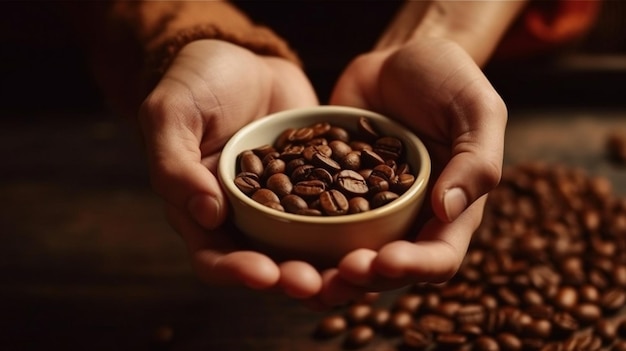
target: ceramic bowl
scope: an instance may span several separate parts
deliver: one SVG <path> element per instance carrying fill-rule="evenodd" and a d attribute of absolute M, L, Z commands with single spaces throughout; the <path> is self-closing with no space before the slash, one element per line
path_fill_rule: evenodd
<path fill-rule="evenodd" d="M 218 177 L 229 200 L 231 221 L 257 249 L 277 258 L 305 260 L 317 265 L 334 265 L 347 253 L 358 248 L 377 249 L 389 242 L 405 238 L 412 227 L 424 201 L 431 169 L 430 157 L 423 143 L 409 130 L 391 119 L 373 112 L 356 108 L 337 106 L 319 106 L 281 111 L 259 119 L 243 127 L 226 143 L 219 160 Z M 404 143 L 406 161 L 415 177 L 413 185 L 395 200 L 383 206 L 362 213 L 334 216 L 309 216 L 282 212 L 263 205 L 253 200 L 236 186 L 234 181 L 237 170 L 238 155 L 242 152 L 273 143 L 285 129 L 309 126 L 319 122 L 328 122 L 354 132 L 360 117 L 366 117 L 382 136 L 394 136 Z"/>

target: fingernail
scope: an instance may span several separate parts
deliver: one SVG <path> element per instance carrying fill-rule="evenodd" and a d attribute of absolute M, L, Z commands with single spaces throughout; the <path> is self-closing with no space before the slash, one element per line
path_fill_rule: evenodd
<path fill-rule="evenodd" d="M 205 194 L 200 194 L 192 197 L 188 203 L 188 209 L 195 220 L 202 226 L 207 229 L 216 229 L 221 223 L 221 206 L 218 200 L 213 196 Z"/>
<path fill-rule="evenodd" d="M 456 187 L 447 190 L 444 194 L 443 200 L 443 204 L 447 218 L 450 222 L 455 220 L 466 208 L 468 204 L 467 196 L 466 196 L 464 191 L 460 188 Z"/>

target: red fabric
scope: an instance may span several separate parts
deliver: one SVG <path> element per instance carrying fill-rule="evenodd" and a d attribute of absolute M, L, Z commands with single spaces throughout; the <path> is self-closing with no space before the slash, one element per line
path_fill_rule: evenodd
<path fill-rule="evenodd" d="M 585 36 L 595 24 L 602 4 L 602 0 L 558 0 L 554 1 L 531 1 L 519 19 L 514 23 L 502 42 L 495 54 L 495 59 L 506 59 L 523 58 L 552 52 Z"/>

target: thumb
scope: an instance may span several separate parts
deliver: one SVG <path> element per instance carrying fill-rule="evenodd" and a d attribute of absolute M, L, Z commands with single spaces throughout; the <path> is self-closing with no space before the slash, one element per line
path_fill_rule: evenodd
<path fill-rule="evenodd" d="M 141 108 L 139 118 L 143 134 L 149 166 L 149 170 L 152 186 L 156 193 L 172 206 L 190 214 L 201 226 L 207 229 L 213 229 L 217 227 L 223 222 L 226 215 L 226 201 L 218 181 L 210 169 L 210 164 L 216 163 L 217 155 L 211 155 L 215 160 L 204 160 L 200 148 L 200 141 L 202 137 L 203 123 L 198 111 L 193 108 L 194 104 L 185 104 L 166 97 L 155 97 L 148 98 Z"/>
<path fill-rule="evenodd" d="M 482 101 L 479 108 L 471 108 L 467 111 L 475 116 L 467 118 L 453 135 L 451 150 L 451 158 L 442 170 L 432 189 L 431 204 L 434 213 L 441 221 L 452 222 L 476 200 L 493 189 L 499 182 L 501 177 L 505 128 L 507 116 L 506 107 L 497 94 L 492 94 L 485 94 L 477 101 Z"/>

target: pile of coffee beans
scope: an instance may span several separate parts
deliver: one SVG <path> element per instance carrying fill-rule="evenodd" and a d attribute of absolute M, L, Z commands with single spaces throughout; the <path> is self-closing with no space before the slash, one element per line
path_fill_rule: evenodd
<path fill-rule="evenodd" d="M 357 348 L 377 342 L 397 350 L 560 351 L 626 350 L 626 325 L 624 309 L 626 302 L 626 199 L 614 196 L 610 182 L 606 178 L 588 175 L 585 171 L 562 166 L 533 163 L 507 168 L 500 185 L 490 194 L 483 222 L 475 234 L 465 259 L 457 275 L 445 284 L 415 284 L 384 303 L 377 301 L 357 301 L 324 317 L 317 326 L 317 336 L 325 338 L 343 338 L 346 347 Z"/>
<path fill-rule="evenodd" d="M 405 146 L 401 140 L 392 136 L 382 136 L 368 118 L 361 117 L 352 131 L 327 122 L 322 122 L 302 128 L 289 128 L 283 131 L 272 145 L 264 145 L 251 150 L 246 150 L 238 155 L 235 183 L 238 188 L 257 202 L 274 209 L 295 214 L 315 216 L 334 216 L 359 213 L 383 206 L 395 200 L 413 185 L 415 176 L 405 159 Z"/>

